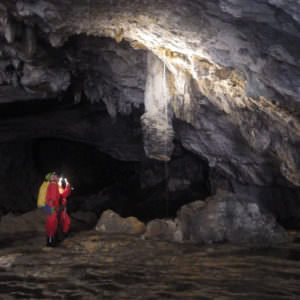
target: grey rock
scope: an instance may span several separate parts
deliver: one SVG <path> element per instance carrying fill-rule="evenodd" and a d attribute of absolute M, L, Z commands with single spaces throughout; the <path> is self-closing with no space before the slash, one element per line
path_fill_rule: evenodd
<path fill-rule="evenodd" d="M 207 199 L 205 203 L 201 201 L 189 204 L 182 207 L 178 213 L 178 219 L 182 228 L 184 240 L 189 240 L 195 242 L 205 243 L 224 242 L 230 242 L 240 244 L 249 244 L 261 247 L 268 247 L 275 244 L 288 242 L 288 235 L 284 229 L 276 223 L 274 216 L 269 212 L 264 209 L 254 200 L 244 195 L 237 195 L 226 192 L 220 191 L 217 195 Z"/>
<path fill-rule="evenodd" d="M 16 31 L 16 25 L 12 19 L 10 17 L 6 25 L 5 24 L 4 33 L 5 38 L 8 43 L 13 43 L 15 41 Z"/>
<path fill-rule="evenodd" d="M 37 49 L 36 32 L 35 34 L 34 28 L 30 27 L 26 27 L 25 32 L 25 52 L 28 57 L 32 57 L 35 53 Z"/>
<path fill-rule="evenodd" d="M 44 91 L 50 94 L 56 94 L 63 91 L 66 91 L 70 84 L 71 77 L 68 71 L 61 69 L 45 69 L 42 67 L 37 67 L 30 65 L 26 65 L 23 71 L 23 75 L 21 79 L 21 84 L 25 87 L 30 89 L 34 91 L 35 87 L 45 85 Z"/>
<path fill-rule="evenodd" d="M 14 4 L 6 0 L 2 2 L 3 27 L 0 31 L 9 43 L 3 42 L 2 56 L 9 67 L 14 59 L 21 61 L 19 70 L 4 71 L 0 73 L 1 91 L 0 102 L 8 102 L 55 97 L 80 82 L 80 89 L 91 103 L 104 103 L 109 115 L 114 120 L 120 115 L 133 116 L 135 108 L 146 109 L 142 118 L 143 146 L 147 157 L 169 161 L 174 149 L 173 138 L 178 136 L 185 148 L 210 161 L 220 170 L 228 173 L 228 177 L 243 183 L 265 185 L 272 181 L 272 173 L 276 178 L 278 172 L 294 185 L 299 187 L 299 165 L 291 162 L 291 158 L 284 155 L 286 147 L 293 156 L 292 160 L 297 161 L 297 146 L 299 142 L 300 123 L 298 114 L 299 108 L 299 3 L 294 1 L 265 0 L 242 1 L 229 0 L 215 1 L 177 1 L 175 6 L 165 1 L 143 4 L 136 1 L 123 1 L 121 13 L 115 3 L 107 2 L 103 6 L 96 2 L 90 3 L 90 7 L 76 3 L 70 6 L 68 1 L 18 1 Z M 21 39 L 20 28 L 36 28 L 27 32 L 27 45 L 23 51 L 17 41 Z M 192 130 L 173 128 L 174 117 L 191 125 Z M 132 22 L 131 16 L 142 12 L 143 17 Z M 52 47 L 38 41 L 49 39 Z M 78 90 L 74 88 L 75 102 L 78 103 Z M 253 125 L 253 119 L 258 120 L 259 128 Z M 102 37 L 112 37 L 116 42 Z M 94 38 L 85 37 L 86 32 Z M 159 108 L 155 113 L 152 106 Z M 267 173 L 266 180 L 261 175 Z M 148 67 L 146 60 L 148 54 Z"/>
<path fill-rule="evenodd" d="M 145 114 L 141 117 L 144 139 L 144 147 L 146 155 L 150 158 L 166 161 L 169 161 L 174 148 L 173 143 L 174 133 L 170 119 L 170 103 L 171 97 L 167 80 L 168 80 L 166 67 L 163 62 L 149 52 L 147 62 L 147 72 L 148 74 L 145 91 Z"/>

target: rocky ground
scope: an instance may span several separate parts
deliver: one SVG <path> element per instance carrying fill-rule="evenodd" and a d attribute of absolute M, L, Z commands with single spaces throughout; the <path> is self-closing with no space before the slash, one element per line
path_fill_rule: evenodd
<path fill-rule="evenodd" d="M 45 213 L 42 208 L 19 216 L 9 214 L 3 217 L 0 224 L 0 299 L 10 299 L 138 299 L 214 299 L 219 296 L 228 299 L 293 299 L 299 297 L 300 269 L 300 232 L 294 231 L 285 232 L 280 226 L 274 224 L 274 219 L 263 211 L 259 212 L 255 204 L 246 203 L 243 207 L 237 206 L 238 216 L 231 215 L 231 220 L 223 209 L 219 210 L 229 196 L 228 205 L 233 198 L 232 194 L 222 198 L 219 194 L 208 202 L 198 201 L 181 208 L 176 220 L 157 219 L 145 224 L 133 217 L 123 218 L 110 210 L 105 211 L 99 220 L 95 214 L 88 212 L 71 213 L 72 222 L 70 235 L 54 247 L 46 247 L 45 226 Z M 236 233 L 236 222 L 240 227 Z"/>
<path fill-rule="evenodd" d="M 290 232 L 293 242 L 277 247 L 266 249 L 247 248 L 223 244 L 206 246 L 172 243 L 163 241 L 143 240 L 132 235 L 118 234 L 104 234 L 92 230 L 73 233 L 56 248 L 45 248 L 45 235 L 34 232 L 28 235 L 0 236 L 0 299 L 152 299 L 217 299 L 299 299 L 300 269 L 300 234 L 296 232 Z"/>

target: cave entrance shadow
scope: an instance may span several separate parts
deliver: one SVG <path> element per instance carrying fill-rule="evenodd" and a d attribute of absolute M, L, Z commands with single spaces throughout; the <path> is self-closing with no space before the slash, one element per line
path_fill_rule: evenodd
<path fill-rule="evenodd" d="M 35 167 L 41 178 L 49 171 L 55 171 L 64 175 L 75 188 L 68 200 L 68 210 L 71 214 L 78 211 L 93 212 L 99 217 L 104 210 L 111 209 L 123 217 L 134 216 L 145 222 L 158 218 L 171 218 L 176 216 L 176 212 L 183 205 L 198 200 L 203 200 L 210 195 L 209 172 L 208 164 L 195 155 L 181 148 L 175 151 L 171 161 L 167 163 L 144 158 L 142 161 L 136 162 L 121 161 L 99 151 L 96 147 L 79 142 L 53 138 L 45 138 L 34 141 L 34 155 Z"/>

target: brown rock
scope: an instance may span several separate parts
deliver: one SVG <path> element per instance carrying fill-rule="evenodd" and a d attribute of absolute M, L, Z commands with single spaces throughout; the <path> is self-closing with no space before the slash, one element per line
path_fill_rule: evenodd
<path fill-rule="evenodd" d="M 176 220 L 175 221 L 171 220 L 163 220 L 158 219 L 150 221 L 147 225 L 146 232 L 143 237 L 146 239 L 155 239 L 171 241 L 178 241 L 176 242 L 182 241 L 182 234 L 180 229 L 178 228 Z"/>
<path fill-rule="evenodd" d="M 4 233 L 8 234 L 28 232 L 45 232 L 46 214 L 43 208 L 41 208 L 24 214 L 19 216 L 14 215 L 10 213 L 3 217 L 2 218 L 0 224 L 0 233 Z"/>
<path fill-rule="evenodd" d="M 114 212 L 110 210 L 105 210 L 101 216 L 101 217 L 96 226 L 96 231 L 106 233 L 124 233 L 138 235 L 143 234 L 145 231 L 145 225 L 135 217 L 123 218 Z"/>

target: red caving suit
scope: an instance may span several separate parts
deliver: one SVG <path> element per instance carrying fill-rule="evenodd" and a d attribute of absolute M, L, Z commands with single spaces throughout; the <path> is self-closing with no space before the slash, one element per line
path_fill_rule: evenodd
<path fill-rule="evenodd" d="M 66 198 L 70 195 L 71 191 L 70 185 L 68 183 L 65 189 L 61 188 L 56 182 L 50 182 L 47 190 L 46 203 L 50 208 L 50 210 L 47 214 L 46 232 L 48 237 L 54 238 L 55 234 L 56 234 L 58 229 L 58 225 L 62 226 L 63 233 L 67 233 L 69 230 L 71 221 L 69 215 L 67 214 L 66 207 L 67 202 Z M 59 212 L 61 203 L 63 206 L 63 211 Z M 60 217 L 58 221 L 58 216 Z"/>
<path fill-rule="evenodd" d="M 69 216 L 67 212 L 67 197 L 69 197 L 71 193 L 71 189 L 70 184 L 67 184 L 64 190 L 61 187 L 61 200 L 62 210 L 60 213 L 60 215 L 59 222 L 62 229 L 63 233 L 68 233 L 70 226 L 71 221 Z"/>
<path fill-rule="evenodd" d="M 57 231 L 58 226 L 58 222 L 57 213 L 59 209 L 60 205 L 60 195 L 58 185 L 56 182 L 50 182 L 47 190 L 46 201 L 46 206 L 47 206 L 51 207 L 47 214 L 46 232 L 48 237 L 50 237 L 54 238 L 55 235 Z"/>

